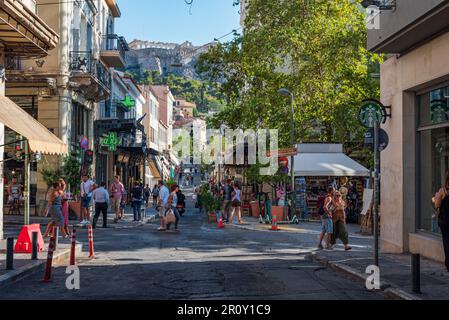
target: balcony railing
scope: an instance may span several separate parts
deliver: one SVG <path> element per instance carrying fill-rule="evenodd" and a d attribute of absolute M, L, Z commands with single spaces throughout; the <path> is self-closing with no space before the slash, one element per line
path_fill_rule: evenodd
<path fill-rule="evenodd" d="M 89 74 L 94 77 L 104 85 L 108 88 L 111 88 L 111 82 L 110 75 L 108 69 L 103 66 L 98 60 L 93 59 L 91 51 L 72 51 L 70 54 L 70 71 L 75 74 Z"/>
<path fill-rule="evenodd" d="M 121 37 L 115 34 L 105 35 L 102 40 L 101 53 L 101 59 L 107 66 L 121 68 L 125 66 L 125 59 L 126 51 L 130 51 L 128 45 L 124 37 Z"/>

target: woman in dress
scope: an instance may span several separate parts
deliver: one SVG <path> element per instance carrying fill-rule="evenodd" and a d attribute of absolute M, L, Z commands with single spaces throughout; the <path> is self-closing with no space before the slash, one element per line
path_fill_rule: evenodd
<path fill-rule="evenodd" d="M 60 183 L 61 189 L 63 193 L 62 206 L 62 211 L 64 219 L 64 226 L 63 228 L 66 234 L 69 234 L 69 193 L 66 192 L 67 185 L 64 179 L 59 179 L 58 182 Z"/>
<path fill-rule="evenodd" d="M 62 201 L 64 194 L 61 186 L 59 182 L 55 182 L 53 185 L 53 190 L 51 194 L 50 198 L 48 202 L 50 217 L 51 215 L 51 220 L 47 226 L 44 237 L 50 237 L 54 227 L 62 227 L 61 230 L 62 234 L 65 238 L 69 238 L 68 234 L 63 227 L 64 225 L 64 217 L 62 211 Z"/>

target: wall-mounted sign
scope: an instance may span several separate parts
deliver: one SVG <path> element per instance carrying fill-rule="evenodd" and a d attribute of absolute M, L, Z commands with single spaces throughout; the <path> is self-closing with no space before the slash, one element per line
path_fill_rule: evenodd
<path fill-rule="evenodd" d="M 389 137 L 386 131 L 380 128 L 379 133 L 379 151 L 383 151 L 384 150 L 388 147 L 389 143 Z M 373 149 L 374 147 L 374 128 L 370 128 L 365 134 L 365 147 L 368 148 Z"/>
<path fill-rule="evenodd" d="M 298 154 L 298 151 L 296 147 L 292 147 L 294 148 L 290 148 L 277 150 L 278 156 L 279 157 L 287 157 L 294 156 Z M 267 157 L 271 157 L 276 152 L 269 151 L 271 152 L 267 152 Z"/>
<path fill-rule="evenodd" d="M 385 123 L 386 118 L 386 114 L 385 107 L 377 101 L 365 101 L 361 108 L 359 112 L 358 119 L 360 123 L 364 126 L 368 128 L 373 128 L 376 123 Z"/>
<path fill-rule="evenodd" d="M 80 146 L 83 151 L 87 151 L 89 147 L 89 142 L 88 138 L 84 136 L 80 141 Z"/>
<path fill-rule="evenodd" d="M 117 150 L 117 146 L 119 143 L 118 136 L 117 138 L 117 133 L 113 132 L 112 132 L 108 134 L 108 136 L 104 139 L 103 140 L 103 145 L 107 146 L 109 150 L 109 151 L 113 152 Z"/>
<path fill-rule="evenodd" d="M 126 96 L 124 100 L 121 101 L 121 104 L 129 111 L 134 107 L 136 106 L 136 101 L 129 96 Z"/>

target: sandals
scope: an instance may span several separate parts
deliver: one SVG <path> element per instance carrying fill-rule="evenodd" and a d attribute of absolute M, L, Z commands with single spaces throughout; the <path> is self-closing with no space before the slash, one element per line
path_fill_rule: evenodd
<path fill-rule="evenodd" d="M 349 247 L 349 246 L 345 248 L 345 251 L 349 251 L 352 250 L 352 247 Z"/>
<path fill-rule="evenodd" d="M 162 228 L 158 228 L 157 231 L 163 232 L 161 231 L 166 231 L 166 229 Z"/>

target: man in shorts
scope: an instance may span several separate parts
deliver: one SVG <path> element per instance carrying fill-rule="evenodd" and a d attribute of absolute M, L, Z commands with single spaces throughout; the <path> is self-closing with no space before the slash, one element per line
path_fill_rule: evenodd
<path fill-rule="evenodd" d="M 83 175 L 81 184 L 80 188 L 81 192 L 81 200 L 82 210 L 81 214 L 83 220 L 79 223 L 85 225 L 90 224 L 90 211 L 89 211 L 91 203 L 94 187 L 94 183 L 87 175 Z"/>
<path fill-rule="evenodd" d="M 110 192 L 113 198 L 113 201 L 112 205 L 115 210 L 116 216 L 114 220 L 115 224 L 116 223 L 123 218 L 123 217 L 121 213 L 122 212 L 121 207 L 122 202 L 125 191 L 125 189 L 123 185 L 120 180 L 120 176 L 115 176 L 113 182 L 110 187 Z"/>
<path fill-rule="evenodd" d="M 331 237 L 333 233 L 333 226 L 332 213 L 333 209 L 332 206 L 332 202 L 333 196 L 335 192 L 335 188 L 329 186 L 328 190 L 328 194 L 324 202 L 323 208 L 324 212 L 322 216 L 321 215 L 322 230 L 318 247 L 319 249 L 323 249 L 322 242 L 325 238 L 326 249 L 331 249 Z"/>

